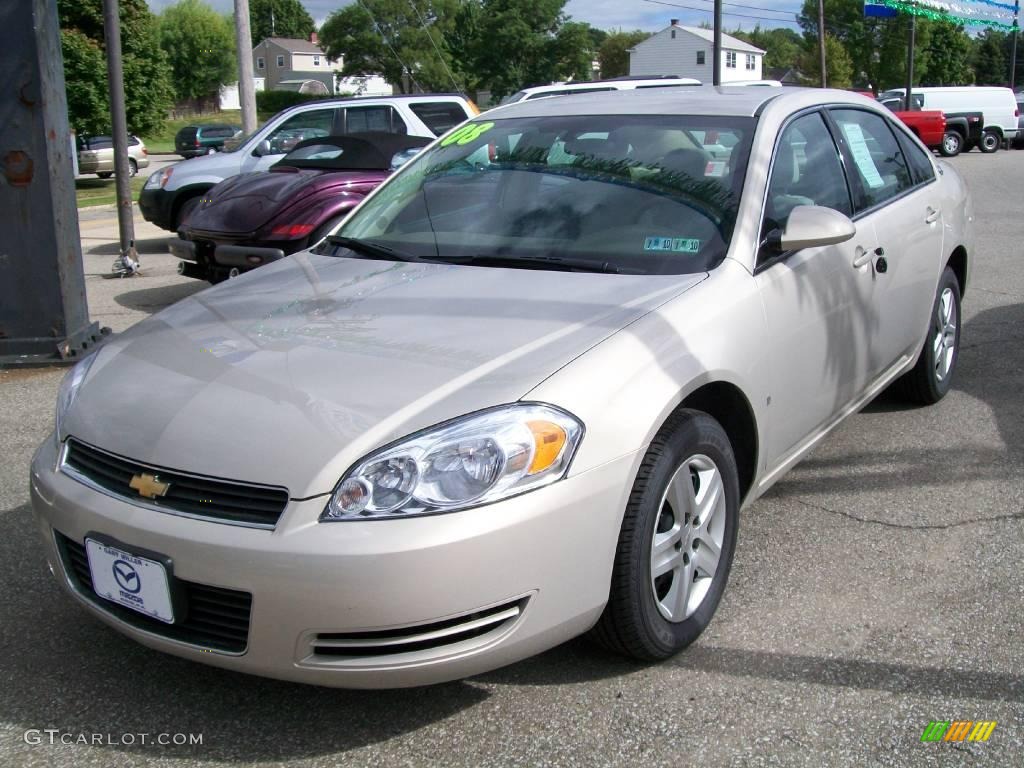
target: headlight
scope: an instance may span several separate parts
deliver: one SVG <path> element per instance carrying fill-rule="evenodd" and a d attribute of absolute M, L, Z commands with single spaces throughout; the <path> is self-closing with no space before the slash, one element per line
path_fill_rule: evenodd
<path fill-rule="evenodd" d="M 428 429 L 373 453 L 348 471 L 336 488 L 320 520 L 333 521 L 404 517 L 454 511 L 490 503 L 553 483 L 565 476 L 583 433 L 583 426 L 575 417 L 552 406 L 537 404 L 514 404 L 474 414 Z"/>
<path fill-rule="evenodd" d="M 58 443 L 64 438 L 62 431 L 62 421 L 70 408 L 81 384 L 85 379 L 92 364 L 96 358 L 96 354 L 92 353 L 78 362 L 65 376 L 59 388 L 56 410 L 55 431 Z"/>
<path fill-rule="evenodd" d="M 149 189 L 164 188 L 170 179 L 173 173 L 174 166 L 168 166 L 151 174 L 148 178 L 144 186 L 145 189 Z"/>

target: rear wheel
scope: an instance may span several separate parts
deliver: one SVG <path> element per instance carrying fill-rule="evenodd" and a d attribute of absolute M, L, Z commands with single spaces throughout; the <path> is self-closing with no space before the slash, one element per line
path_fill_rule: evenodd
<path fill-rule="evenodd" d="M 979 146 L 983 153 L 993 153 L 998 150 L 1001 142 L 1001 137 L 997 132 L 990 130 L 985 130 L 982 136 Z"/>
<path fill-rule="evenodd" d="M 928 405 L 936 403 L 946 395 L 950 388 L 958 357 L 960 334 L 961 295 L 958 281 L 952 269 L 947 266 L 939 283 L 930 318 L 928 332 L 918 361 L 914 368 L 897 381 L 897 388 L 904 397 L 913 402 Z"/>
<path fill-rule="evenodd" d="M 963 149 L 963 139 L 960 133 L 953 131 L 949 131 L 944 134 L 940 147 L 940 153 L 946 157 L 953 157 L 958 155 Z"/>
<path fill-rule="evenodd" d="M 738 477 L 732 448 L 722 427 L 711 417 L 696 410 L 683 410 L 674 415 L 652 442 L 634 483 L 621 528 L 612 575 L 609 601 L 591 637 L 611 650 L 642 660 L 660 660 L 670 657 L 693 642 L 708 625 L 724 592 L 734 553 L 739 509 Z"/>
<path fill-rule="evenodd" d="M 108 179 L 112 177 L 112 172 L 98 172 L 97 175 L 100 179 Z"/>
<path fill-rule="evenodd" d="M 217 150 L 213 147 L 211 147 L 207 149 L 206 153 L 207 155 L 211 155 L 216 154 Z"/>
<path fill-rule="evenodd" d="M 129 158 L 128 165 L 128 177 L 135 177 L 138 172 L 138 168 L 137 161 L 132 158 Z"/>

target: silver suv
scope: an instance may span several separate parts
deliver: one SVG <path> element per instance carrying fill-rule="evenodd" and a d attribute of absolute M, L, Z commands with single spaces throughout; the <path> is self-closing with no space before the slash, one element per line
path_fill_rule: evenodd
<path fill-rule="evenodd" d="M 76 142 L 77 146 L 78 174 L 95 174 L 104 179 L 111 177 L 114 172 L 114 153 L 112 140 L 111 136 L 96 136 L 84 138 L 79 137 Z M 134 136 L 128 136 L 128 156 L 129 176 L 135 176 L 140 168 L 146 168 L 149 164 L 148 151 L 142 140 Z"/>

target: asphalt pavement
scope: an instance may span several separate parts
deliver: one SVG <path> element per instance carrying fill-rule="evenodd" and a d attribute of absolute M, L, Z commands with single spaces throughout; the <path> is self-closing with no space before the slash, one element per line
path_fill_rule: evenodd
<path fill-rule="evenodd" d="M 885 396 L 849 420 L 765 496 L 744 511 L 730 585 L 711 627 L 694 646 L 662 665 L 636 665 L 578 640 L 505 669 L 465 681 L 412 691 L 359 692 L 309 687 L 254 678 L 197 665 L 143 648 L 93 620 L 59 591 L 45 565 L 27 499 L 28 464 L 33 450 L 51 428 L 60 370 L 0 371 L 0 375 L 0 584 L 0 766 L 222 766 L 226 765 L 529 766 L 680 765 L 731 766 L 1024 766 L 1024 399 L 1024 278 L 1022 274 L 1024 151 L 956 157 L 974 192 L 979 236 L 973 280 L 965 297 L 961 355 L 953 391 L 935 408 L 908 408 Z M 161 231 L 142 223 L 136 228 L 143 274 L 124 280 L 103 279 L 117 253 L 115 221 L 103 212 L 83 216 L 82 239 L 92 317 L 118 331 L 205 285 L 176 275 Z M 921 743 L 921 734 L 931 720 L 997 721 L 987 743 Z M 202 744 L 174 744 L 175 734 L 201 735 Z"/>

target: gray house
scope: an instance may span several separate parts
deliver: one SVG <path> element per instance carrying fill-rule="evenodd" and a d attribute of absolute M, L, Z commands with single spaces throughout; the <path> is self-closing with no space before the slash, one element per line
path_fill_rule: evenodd
<path fill-rule="evenodd" d="M 265 78 L 265 90 L 292 90 L 309 93 L 332 94 L 336 93 L 334 71 L 342 67 L 342 58 L 329 60 L 318 42 L 315 32 L 310 40 L 270 37 L 253 47 L 254 76 Z"/>

